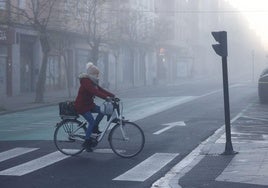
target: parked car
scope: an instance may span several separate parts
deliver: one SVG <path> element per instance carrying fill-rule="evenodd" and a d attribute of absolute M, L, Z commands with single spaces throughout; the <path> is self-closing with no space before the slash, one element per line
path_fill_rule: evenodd
<path fill-rule="evenodd" d="M 258 83 L 258 93 L 260 102 L 264 104 L 268 103 L 268 68 L 267 68 L 265 69 L 264 69 L 259 78 Z"/>

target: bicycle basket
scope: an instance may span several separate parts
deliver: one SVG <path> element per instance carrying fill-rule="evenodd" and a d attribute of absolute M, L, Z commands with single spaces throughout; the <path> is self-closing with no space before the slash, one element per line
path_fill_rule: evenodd
<path fill-rule="evenodd" d="M 112 102 L 107 102 L 107 101 L 103 103 L 100 107 L 101 114 L 102 113 L 106 115 L 112 115 L 114 107 L 113 106 Z"/>
<path fill-rule="evenodd" d="M 59 114 L 61 118 L 67 117 L 71 117 L 74 118 L 78 117 L 78 113 L 76 111 L 74 107 L 74 101 L 66 101 L 64 102 L 60 102 L 59 105 Z"/>

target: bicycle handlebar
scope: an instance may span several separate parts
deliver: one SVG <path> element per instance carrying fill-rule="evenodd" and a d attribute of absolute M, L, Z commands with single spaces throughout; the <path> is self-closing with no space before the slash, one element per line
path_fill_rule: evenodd
<path fill-rule="evenodd" d="M 107 97 L 106 100 L 108 102 L 119 102 L 121 100 L 119 98 L 115 97 L 116 98 Z"/>

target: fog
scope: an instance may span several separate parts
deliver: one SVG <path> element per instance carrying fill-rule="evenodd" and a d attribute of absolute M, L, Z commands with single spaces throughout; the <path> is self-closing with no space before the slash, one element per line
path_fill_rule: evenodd
<path fill-rule="evenodd" d="M 57 101 L 61 97 L 72 99 L 76 96 L 79 85 L 79 74 L 85 72 L 86 64 L 90 61 L 100 68 L 100 85 L 109 90 L 118 93 L 137 88 L 160 88 L 175 86 L 188 81 L 222 82 L 222 59 L 214 52 L 212 45 L 217 43 L 211 34 L 212 31 L 227 31 L 228 57 L 227 56 L 229 83 L 252 83 L 256 85 L 260 73 L 268 64 L 267 51 L 264 44 L 263 36 L 261 36 L 258 28 L 254 27 L 239 4 L 235 6 L 226 0 L 172 0 L 168 2 L 164 0 L 147 0 L 149 1 L 125 2 L 109 1 L 105 4 L 98 5 L 93 12 L 97 14 L 95 23 L 90 21 L 86 11 L 76 13 L 77 19 L 72 23 L 72 12 L 78 4 L 73 2 L 61 4 L 52 15 L 48 25 L 50 49 L 47 62 L 44 101 Z M 1 101 L 0 108 L 7 109 L 13 101 L 15 107 L 17 102 L 23 100 L 24 96 L 33 103 L 36 90 L 43 57 L 41 44 L 35 30 L 26 30 L 18 27 L 10 30 L 1 28 L 0 39 L 3 44 L 1 47 L 0 62 L 1 69 L 0 74 Z M 86 20 L 90 30 L 82 30 Z M 12 38 L 13 43 L 6 43 L 10 36 L 17 36 Z M 251 14 L 260 14 L 259 10 L 254 10 Z M 64 7 L 64 16 L 60 10 Z M 94 36 L 90 29 L 94 28 Z M 89 25 L 93 23 L 97 25 Z"/>

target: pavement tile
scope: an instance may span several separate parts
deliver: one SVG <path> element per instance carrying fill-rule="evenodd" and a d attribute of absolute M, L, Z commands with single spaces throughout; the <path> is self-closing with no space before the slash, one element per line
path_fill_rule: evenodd
<path fill-rule="evenodd" d="M 235 121 L 232 126 L 232 138 L 234 151 L 238 151 L 238 154 L 234 155 L 221 155 L 225 145 L 225 136 L 224 132 L 214 143 L 207 143 L 199 155 L 204 155 L 203 159 L 182 177 L 179 180 L 179 186 L 186 188 L 198 187 L 215 188 L 227 187 L 238 188 L 257 188 L 268 187 L 268 125 L 267 127 L 268 119 L 268 106 L 255 103 L 244 113 L 244 117 L 242 116 Z"/>

